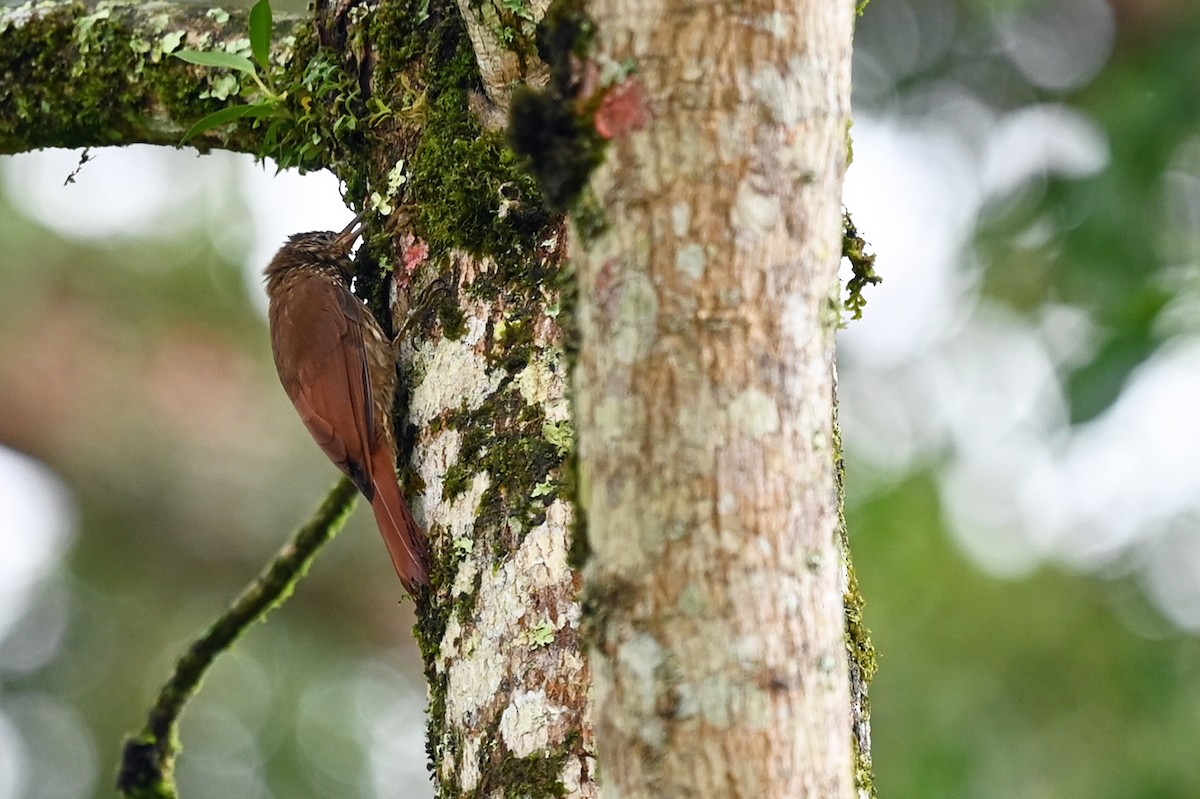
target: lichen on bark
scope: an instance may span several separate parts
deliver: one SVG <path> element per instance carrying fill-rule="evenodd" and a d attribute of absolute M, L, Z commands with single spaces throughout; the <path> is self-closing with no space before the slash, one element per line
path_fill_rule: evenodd
<path fill-rule="evenodd" d="M 436 593 L 421 611 L 417 634 L 425 659 L 430 695 L 428 746 L 443 796 L 590 795 L 594 792 L 587 672 L 578 629 L 577 576 L 565 563 L 572 509 L 563 499 L 563 464 L 573 445 L 561 332 L 556 320 L 565 247 L 563 220 L 548 215 L 531 180 L 519 171 L 500 134 L 481 123 L 477 110 L 483 88 L 463 21 L 432 9 L 415 42 L 410 36 L 414 20 L 403 3 L 381 7 L 368 25 L 376 34 L 373 92 L 401 118 L 420 120 L 415 129 L 372 130 L 387 147 L 388 158 L 368 157 L 366 173 L 346 182 L 361 194 L 377 192 L 401 158 L 407 175 L 395 209 L 383 222 L 389 247 L 403 238 L 411 249 L 386 251 L 399 292 L 393 309 L 403 343 L 401 365 L 409 386 L 399 409 L 409 422 L 414 485 L 434 549 Z M 426 254 L 412 260 L 412 246 Z"/>

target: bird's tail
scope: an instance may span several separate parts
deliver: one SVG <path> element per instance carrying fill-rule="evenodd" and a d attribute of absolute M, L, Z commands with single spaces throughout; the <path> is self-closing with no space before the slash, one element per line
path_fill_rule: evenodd
<path fill-rule="evenodd" d="M 409 594 L 415 596 L 417 588 L 429 585 L 427 558 L 424 535 L 416 523 L 400 490 L 388 448 L 380 447 L 373 456 L 372 475 L 374 494 L 371 503 L 380 532 L 389 551 L 395 570 Z"/>

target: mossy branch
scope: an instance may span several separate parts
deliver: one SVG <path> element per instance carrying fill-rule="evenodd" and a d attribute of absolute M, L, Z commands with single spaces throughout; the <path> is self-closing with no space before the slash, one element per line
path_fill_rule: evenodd
<path fill-rule="evenodd" d="M 231 646 L 249 626 L 287 599 L 298 581 L 306 572 L 318 551 L 340 530 L 353 507 L 357 492 L 350 480 L 343 477 L 332 489 L 310 519 L 278 553 L 272 561 L 221 616 L 180 657 L 172 674 L 161 690 L 142 731 L 126 740 L 118 778 L 118 788 L 125 796 L 137 799 L 174 799 L 177 795 L 173 771 L 175 757 L 180 749 L 177 730 L 178 718 L 217 656 Z"/>
<path fill-rule="evenodd" d="M 839 403 L 835 376 L 832 426 L 838 515 L 837 534 L 845 581 L 843 600 L 846 627 L 845 640 L 849 667 L 850 687 L 850 719 L 853 735 L 856 791 L 859 799 L 877 799 L 872 757 L 870 685 L 878 669 L 878 655 L 865 620 L 865 600 L 861 592 L 852 560 L 848 528 L 845 512 L 845 463 L 838 411 Z M 846 214 L 846 225 L 852 224 Z"/>
<path fill-rule="evenodd" d="M 0 155 L 47 147 L 76 147 L 139 143 L 177 145 L 192 123 L 220 109 L 246 102 L 239 75 L 190 65 L 168 56 L 184 47 L 249 55 L 248 12 L 175 3 L 39 2 L 0 10 L 0 145 Z M 247 124 L 212 130 L 194 144 L 202 150 L 212 147 L 245 152 L 259 152 L 263 132 Z M 276 17 L 271 59 L 274 64 L 286 64 L 306 17 Z M 244 91 L 253 91 L 253 84 L 248 81 Z"/>

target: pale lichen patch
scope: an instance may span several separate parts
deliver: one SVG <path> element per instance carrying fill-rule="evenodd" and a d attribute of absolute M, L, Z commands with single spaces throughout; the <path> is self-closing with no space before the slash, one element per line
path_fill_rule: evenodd
<path fill-rule="evenodd" d="M 612 440 L 619 437 L 625 430 L 627 425 L 632 421 L 640 420 L 640 406 L 633 397 L 627 394 L 612 394 L 604 397 L 596 407 L 592 422 L 596 429 L 596 434 L 600 441 Z"/>
<path fill-rule="evenodd" d="M 479 765 L 479 753 L 482 739 L 478 736 L 470 736 L 464 742 L 462 754 L 462 768 L 459 774 L 461 788 L 465 791 L 473 791 L 478 785 L 482 776 Z"/>
<path fill-rule="evenodd" d="M 630 270 L 627 274 L 620 301 L 613 344 L 613 353 L 618 362 L 630 365 L 648 353 L 656 335 L 656 326 L 659 308 L 658 298 L 654 286 L 646 276 L 639 272 Z"/>
<path fill-rule="evenodd" d="M 569 578 L 565 540 L 560 532 L 568 526 L 570 513 L 567 503 L 557 498 L 546 510 L 546 520 L 528 533 L 514 557 L 505 568 L 513 570 L 523 583 L 522 590 L 530 593 L 554 586 Z M 560 620 L 559 627 L 566 620 Z"/>
<path fill-rule="evenodd" d="M 159 63 L 165 55 L 172 53 L 179 49 L 187 35 L 187 31 L 183 30 L 177 30 L 163 34 L 158 40 L 155 47 L 150 51 L 150 59 L 152 63 Z"/>
<path fill-rule="evenodd" d="M 678 249 L 676 255 L 676 266 L 679 270 L 693 279 L 698 280 L 703 277 L 707 263 L 707 258 L 703 245 L 692 243 Z"/>
<path fill-rule="evenodd" d="M 451 541 L 457 543 L 461 541 L 468 543 L 458 548 L 469 555 L 473 551 L 472 536 L 477 510 L 480 500 L 490 484 L 490 478 L 487 473 L 479 472 L 473 477 L 469 488 L 450 502 L 443 505 L 438 517 L 444 526 Z M 465 596 L 473 590 L 479 566 L 478 558 L 466 557 L 458 565 L 451 593 L 455 596 Z"/>
<path fill-rule="evenodd" d="M 614 528 L 629 531 L 640 530 L 640 537 L 636 540 L 625 540 L 615 537 L 592 541 L 593 551 L 613 564 L 615 569 L 630 571 L 642 568 L 647 561 L 661 551 L 666 544 L 666 535 L 660 527 L 647 527 L 639 511 L 638 500 L 644 489 L 626 476 L 612 476 L 602 481 L 592 481 L 585 471 L 581 476 L 580 496 L 589 514 L 606 514 Z"/>
<path fill-rule="evenodd" d="M 552 347 L 536 351 L 535 355 L 514 380 L 523 399 L 530 405 L 541 405 L 546 419 L 556 422 L 570 420 L 570 406 L 566 396 L 565 383 L 566 371 L 562 361 L 562 352 L 560 348 Z"/>
<path fill-rule="evenodd" d="M 201 98 L 211 98 L 223 100 L 240 93 L 241 85 L 237 76 L 231 73 L 224 74 L 214 74 L 208 77 L 209 87 L 198 95 Z"/>
<path fill-rule="evenodd" d="M 424 504 L 429 507 L 436 507 L 441 504 L 444 493 L 443 478 L 449 468 L 458 460 L 462 445 L 463 434 L 460 430 L 445 427 L 433 436 L 418 443 L 416 447 L 413 460 L 418 466 L 418 472 L 425 486 L 423 494 Z M 443 523 L 452 538 L 465 532 L 469 532 L 469 528 L 453 525 L 452 519 L 444 519 Z M 475 488 L 473 484 L 467 494 L 473 494 Z M 475 495 L 475 502 L 480 498 Z"/>
<path fill-rule="evenodd" d="M 692 210 L 691 205 L 683 200 L 674 204 L 671 209 L 671 214 L 673 230 L 677 237 L 683 237 L 689 234 L 690 229 Z"/>
<path fill-rule="evenodd" d="M 252 53 L 252 47 L 249 38 L 245 37 L 240 37 L 226 41 L 221 47 L 222 51 L 232 54 L 250 57 Z"/>
<path fill-rule="evenodd" d="M 771 695 L 761 687 L 749 682 L 743 682 L 738 686 L 739 698 L 741 703 L 742 713 L 741 723 L 751 730 L 756 729 L 766 731 L 774 728 L 775 720 L 775 704 Z"/>
<path fill-rule="evenodd" d="M 764 65 L 750 77 L 750 85 L 754 93 L 754 100 L 766 113 L 770 120 L 790 128 L 800 121 L 801 108 L 799 88 L 793 76 L 783 73 L 772 65 Z"/>
<path fill-rule="evenodd" d="M 792 34 L 791 18 L 778 11 L 774 11 L 758 18 L 757 22 L 760 29 L 768 33 L 776 39 L 782 41 L 790 41 Z"/>
<path fill-rule="evenodd" d="M 750 179 L 743 179 L 739 185 L 731 211 L 731 223 L 735 231 L 749 235 L 751 242 L 777 227 L 782 217 L 780 202 L 777 197 L 761 193 L 752 186 Z"/>
<path fill-rule="evenodd" d="M 739 508 L 739 503 L 737 494 L 732 491 L 722 491 L 718 498 L 718 512 L 723 516 L 730 516 L 736 513 Z"/>
<path fill-rule="evenodd" d="M 817 329 L 818 323 L 813 312 L 811 303 L 802 295 L 794 295 L 787 300 L 780 318 L 780 328 L 784 335 L 789 339 L 786 343 L 792 346 L 802 347 L 811 341 Z"/>
<path fill-rule="evenodd" d="M 698 712 L 705 722 L 719 728 L 724 728 L 730 725 L 732 719 L 731 708 L 732 693 L 728 675 L 724 673 L 714 673 L 703 679 L 696 694 L 696 700 Z"/>
<path fill-rule="evenodd" d="M 730 403 L 729 410 L 731 421 L 746 434 L 755 439 L 777 432 L 780 427 L 780 414 L 774 399 L 758 389 L 748 389 L 740 394 Z"/>
<path fill-rule="evenodd" d="M 466 320 L 467 333 L 456 340 L 446 338 L 420 343 L 414 358 L 415 367 L 425 375 L 412 392 L 409 411 L 413 423 L 421 425 L 441 414 L 447 408 L 477 409 L 498 387 L 502 376 L 502 372 L 490 370 L 486 357 L 476 347 L 485 335 L 486 320 L 472 317 Z"/>
<path fill-rule="evenodd" d="M 568 797 L 581 796 L 584 785 L 584 777 L 585 767 L 584 758 L 578 757 L 568 757 L 565 761 L 560 775 L 559 780 Z M 588 787 L 595 787 L 589 779 Z M 588 757 L 588 761 L 593 760 Z"/>
<path fill-rule="evenodd" d="M 707 596 L 694 584 L 689 584 L 681 593 L 677 605 L 680 612 L 689 617 L 698 618 L 711 614 L 712 608 Z"/>
<path fill-rule="evenodd" d="M 408 177 L 407 164 L 405 159 L 401 158 L 393 165 L 387 176 L 387 190 L 389 198 L 397 195 L 401 187 L 408 182 Z"/>
<path fill-rule="evenodd" d="M 648 722 L 640 732 L 640 737 L 653 746 L 661 746 L 665 741 L 665 727 L 655 712 L 658 699 L 658 673 L 665 661 L 665 650 L 655 638 L 646 632 L 640 632 L 621 644 L 616 657 L 623 681 L 627 681 L 625 688 L 629 694 L 641 707 L 643 716 Z"/>
<path fill-rule="evenodd" d="M 469 638 L 452 642 L 449 638 L 453 624 L 448 624 L 447 633 L 443 641 L 443 655 L 458 651 L 462 657 L 449 662 L 446 698 L 446 711 L 449 719 L 456 723 L 460 723 L 493 699 L 505 674 L 506 659 L 501 652 L 497 641 L 477 632 Z"/>
<path fill-rule="evenodd" d="M 525 757 L 545 749 L 550 743 L 550 730 L 565 711 L 563 707 L 549 700 L 544 690 L 537 689 L 532 691 L 518 690 L 513 693 L 510 702 L 501 715 L 499 730 L 502 739 L 512 754 L 518 757 Z"/>
<path fill-rule="evenodd" d="M 564 455 L 570 452 L 573 448 L 575 438 L 574 427 L 570 420 L 565 419 L 558 421 L 547 419 L 543 422 L 542 433 L 545 439 L 556 447 L 559 452 Z M 544 485 L 553 485 L 553 481 L 543 481 Z"/>

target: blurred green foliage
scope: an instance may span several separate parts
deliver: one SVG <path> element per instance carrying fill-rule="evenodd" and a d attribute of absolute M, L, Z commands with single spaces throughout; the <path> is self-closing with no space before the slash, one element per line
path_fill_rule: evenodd
<path fill-rule="evenodd" d="M 1106 133 L 1111 161 L 1099 174 L 1081 179 L 1049 177 L 1043 186 L 991 214 L 980 232 L 978 244 L 986 260 L 986 292 L 1025 310 L 1053 301 L 1086 308 L 1103 334 L 1094 355 L 1066 376 L 1073 422 L 1094 419 L 1114 402 L 1131 372 L 1165 341 L 1158 321 L 1174 296 L 1166 276 L 1180 265 L 1180 253 L 1165 251 L 1163 241 L 1178 235 L 1166 210 L 1163 180 L 1183 147 L 1200 136 L 1200 81 L 1190 76 L 1200 75 L 1200 6 L 1162 3 L 1158 16 L 1141 22 L 1146 28 L 1119 31 L 1114 56 L 1092 82 L 1065 97 L 1041 90 L 1031 100 L 1061 101 L 1090 115 Z M 1033 247 L 1026 245 L 1024 234 L 1036 226 L 1052 232 Z"/>
<path fill-rule="evenodd" d="M 935 478 L 940 457 L 882 491 L 864 492 L 851 452 L 847 468 L 848 520 L 856 566 L 881 667 L 872 689 L 878 795 L 892 799 L 947 797 L 1200 797 L 1200 762 L 1193 749 L 1200 718 L 1200 640 L 1171 626 L 1148 601 L 1130 563 L 1116 564 L 1099 576 L 1079 576 L 1046 566 L 1025 579 L 1005 580 L 982 575 L 953 543 L 944 523 Z M 1200 6 L 1184 2 L 1092 4 L 1098 13 L 1114 12 L 1113 55 L 1086 85 L 1059 91 L 1036 86 L 1012 65 L 1000 30 L 1011 13 L 1091 7 L 1086 3 L 968 0 L 872 2 L 859 24 L 856 58 L 870 86 L 856 98 L 857 111 L 920 121 L 932 94 L 951 86 L 964 89 L 996 115 L 1036 104 L 1059 104 L 1082 112 L 1098 124 L 1110 148 L 1107 166 L 1087 178 L 1047 174 L 985 209 L 971 248 L 983 296 L 1033 320 L 1050 303 L 1082 309 L 1099 335 L 1084 359 L 1060 367 L 1072 424 L 1082 424 L 1110 408 L 1137 367 L 1184 330 L 1165 322 L 1167 312 L 1194 297 L 1200 235 L 1194 208 L 1172 211 L 1165 184 L 1200 139 Z M 879 269 L 888 280 L 886 256 Z"/>
<path fill-rule="evenodd" d="M 954 548 L 940 522 L 937 492 L 926 477 L 915 476 L 869 502 L 851 505 L 848 515 L 858 573 L 880 666 L 872 687 L 875 772 L 880 796 L 892 799 L 950 797 L 1091 797 L 1098 799 L 1200 796 L 1200 768 L 1194 755 L 1195 730 L 1200 711 L 1200 639 L 1172 630 L 1128 580 L 1098 581 L 1047 569 L 1015 582 L 983 576 Z"/>

